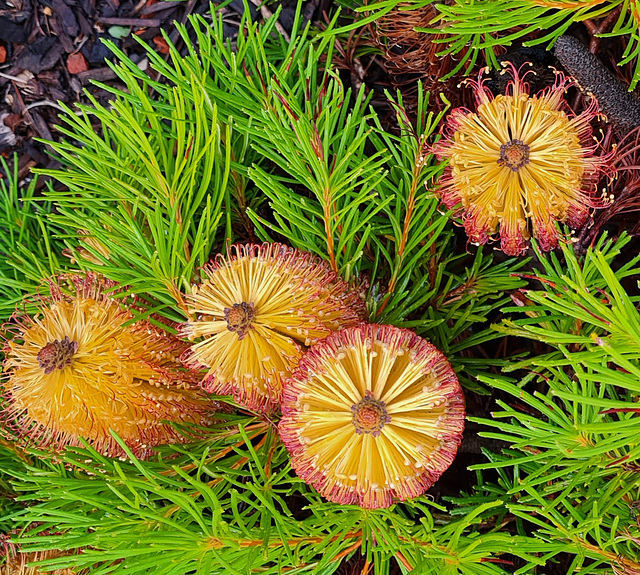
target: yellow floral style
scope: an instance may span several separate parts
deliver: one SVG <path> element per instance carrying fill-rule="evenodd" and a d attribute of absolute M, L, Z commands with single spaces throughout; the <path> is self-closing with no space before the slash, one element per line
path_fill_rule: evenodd
<path fill-rule="evenodd" d="M 507 255 L 520 255 L 526 252 L 529 238 L 533 235 L 545 252 L 558 246 L 557 222 L 566 222 L 572 229 L 581 226 L 588 217 L 589 210 L 603 204 L 593 193 L 599 177 L 611 155 L 593 156 L 598 146 L 593 141 L 591 123 L 599 106 L 593 98 L 587 109 L 577 116 L 568 107 L 563 96 L 572 83 L 558 72 L 553 86 L 532 97 L 528 92 L 528 87 L 511 64 L 503 73 L 511 73 L 513 77 L 506 94 L 494 97 L 484 83 L 481 72 L 477 82 L 471 81 L 477 104 L 476 112 L 458 108 L 452 111 L 442 129 L 443 138 L 432 148 L 439 158 L 448 160 L 448 165 L 440 182 L 438 192 L 445 206 L 461 216 L 470 241 L 485 245 L 498 231 L 501 239 L 501 248 Z"/>
<path fill-rule="evenodd" d="M 312 485 L 328 500 L 345 504 L 357 504 L 365 508 L 387 507 L 397 500 L 404 500 L 422 495 L 452 463 L 461 441 L 465 415 L 463 394 L 455 374 L 445 357 L 432 345 L 409 330 L 370 324 L 337 332 L 311 348 L 301 360 L 292 377 L 285 382 L 282 405 L 283 416 L 279 425 L 280 434 L 291 456 L 292 465 L 299 476 Z"/>
<path fill-rule="evenodd" d="M 283 379 L 290 374 L 307 347 L 340 328 L 360 324 L 367 315 L 362 298 L 334 273 L 324 261 L 310 254 L 279 244 L 231 246 L 229 257 L 220 256 L 204 269 L 205 279 L 187 298 L 189 311 L 195 318 L 184 326 L 182 334 L 195 342 L 185 361 L 194 368 L 205 367 L 207 371 L 203 384 L 207 391 L 223 394 L 233 394 L 237 402 L 253 410 L 273 411 L 279 406 Z"/>

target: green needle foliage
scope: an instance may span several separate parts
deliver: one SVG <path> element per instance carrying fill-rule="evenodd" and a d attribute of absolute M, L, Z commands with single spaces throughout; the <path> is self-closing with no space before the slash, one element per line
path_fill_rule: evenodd
<path fill-rule="evenodd" d="M 434 21 L 434 28 L 426 30 L 432 33 L 445 33 L 450 36 L 442 53 L 458 53 L 467 46 L 471 46 L 464 59 L 469 61 L 467 65 L 469 71 L 475 62 L 478 51 L 483 51 L 487 62 L 492 66 L 499 67 L 494 47 L 507 46 L 535 32 L 535 38 L 526 40 L 523 45 L 549 48 L 573 23 L 612 16 L 614 20 L 611 30 L 599 36 L 606 37 L 626 36 L 629 40 L 619 65 L 634 62 L 630 90 L 634 89 L 640 79 L 640 38 L 638 13 L 633 3 L 622 0 L 484 0 L 475 3 L 467 0 L 457 0 L 451 4 L 438 4 L 439 16 Z"/>
<path fill-rule="evenodd" d="M 500 68 L 499 59 L 496 48 L 520 42 L 525 46 L 540 46 L 547 49 L 551 48 L 557 38 L 565 33 L 573 23 L 612 17 L 611 26 L 597 37 L 624 37 L 628 40 L 618 66 L 632 63 L 633 71 L 629 89 L 634 90 L 640 78 L 640 17 L 633 2 L 625 0 L 461 0 L 437 3 L 433 0 L 382 0 L 371 2 L 342 2 L 347 6 L 365 15 L 357 17 L 355 21 L 340 28 L 337 32 L 344 33 L 375 21 L 392 11 L 404 11 L 424 9 L 433 5 L 437 12 L 429 27 L 416 29 L 427 34 L 445 34 L 445 38 L 433 39 L 436 44 L 443 44 L 439 56 L 450 54 L 456 55 L 457 65 L 442 79 L 450 77 L 461 71 L 468 73 L 481 61 L 494 68 Z"/>
<path fill-rule="evenodd" d="M 58 211 L 51 219 L 60 227 L 78 233 L 69 245 L 83 268 L 99 272 L 138 293 L 159 313 L 177 321 L 184 309 L 181 292 L 189 288 L 195 269 L 207 262 L 214 245 L 226 237 L 221 221 L 223 207 L 230 204 L 230 148 L 224 144 L 230 140 L 232 126 L 217 121 L 217 111 L 202 90 L 190 92 L 188 99 L 178 86 L 166 91 L 164 98 L 152 99 L 149 94 L 124 67 L 119 67 L 120 77 L 126 83 L 129 95 L 119 94 L 108 109 L 92 99 L 92 106 L 80 106 L 81 115 L 75 115 L 69 109 L 61 132 L 74 141 L 51 144 L 66 169 L 47 171 L 65 186 L 47 192 L 47 199 L 56 203 Z M 209 117 L 204 112 L 205 106 L 211 106 Z M 96 133 L 94 122 L 99 122 L 100 132 Z"/>
<path fill-rule="evenodd" d="M 15 523 L 11 518 L 13 514 L 20 511 L 23 507 L 20 503 L 16 501 L 17 495 L 12 482 L 16 473 L 24 472 L 26 470 L 25 463 L 28 462 L 28 458 L 9 442 L 0 439 L 0 533 L 5 534 L 11 531 L 14 527 Z"/>
<path fill-rule="evenodd" d="M 35 293 L 40 286 L 46 294 L 47 289 L 44 280 L 60 272 L 65 267 L 65 258 L 61 257 L 61 244 L 52 238 L 53 229 L 46 220 L 51 208 L 51 203 L 42 204 L 34 202 L 37 180 L 33 179 L 25 186 L 21 186 L 18 180 L 18 162 L 14 160 L 14 168 L 11 172 L 4 158 L 0 158 L 0 165 L 6 177 L 0 180 L 0 319 L 4 320 L 9 318 L 25 295 Z"/>
<path fill-rule="evenodd" d="M 490 462 L 475 469 L 500 469 L 500 482 L 483 488 L 485 498 L 501 497 L 520 531 L 533 528 L 540 539 L 548 542 L 562 541 L 575 547 L 576 559 L 572 566 L 575 572 L 596 573 L 597 564 L 612 564 L 625 573 L 636 573 L 640 566 L 637 542 L 640 536 L 636 508 L 640 493 L 637 462 L 640 455 L 640 420 L 637 405 L 640 391 L 640 315 L 637 296 L 629 296 L 621 283 L 629 276 L 637 277 L 639 256 L 614 271 L 611 261 L 629 241 L 625 236 L 612 245 L 603 238 L 579 260 L 568 246 L 563 248 L 563 262 L 553 255 L 541 257 L 541 269 L 531 277 L 534 285 L 520 296 L 520 307 L 504 310 L 524 317 L 506 320 L 495 328 L 504 334 L 534 339 L 547 344 L 554 350 L 511 365 L 511 369 L 530 371 L 519 383 L 505 377 L 480 379 L 504 395 L 492 420 L 474 419 L 495 430 L 482 433 L 485 437 L 504 442 L 509 448 L 503 455 L 489 454 Z"/>
<path fill-rule="evenodd" d="M 55 463 L 48 461 L 14 474 L 19 481 L 20 502 L 31 504 L 11 517 L 17 527 L 28 527 L 19 538 L 23 551 L 53 548 L 82 551 L 46 561 L 47 567 L 91 568 L 91 573 L 145 573 L 153 575 L 283 573 L 329 574 L 335 572 L 344 559 L 359 552 L 374 566 L 371 573 L 387 574 L 394 563 L 402 566 L 403 572 L 492 575 L 502 573 L 500 555 L 518 556 L 529 565 L 543 564 L 546 557 L 566 549 L 564 544 L 544 544 L 527 537 L 495 532 L 480 533 L 481 515 L 500 505 L 501 501 L 483 504 L 465 517 L 451 520 L 444 509 L 425 496 L 386 510 L 370 510 L 324 502 L 291 473 L 285 451 L 271 428 L 254 420 L 234 418 L 210 432 L 204 441 L 186 446 L 163 449 L 158 459 L 142 462 L 131 456 L 117 460 L 104 458 L 91 449 L 70 449 Z M 305 504 L 304 509 L 290 509 L 290 502 L 297 499 Z"/>
<path fill-rule="evenodd" d="M 276 79 L 274 88 L 278 101 L 254 124 L 257 133 L 265 139 L 257 145 L 257 150 L 288 175 L 282 176 L 268 172 L 259 166 L 250 170 L 250 176 L 269 198 L 277 224 L 273 225 L 254 217 L 255 222 L 262 228 L 268 227 L 287 238 L 294 246 L 327 256 L 333 270 L 344 272 L 356 268 L 371 234 L 370 222 L 389 202 L 380 202 L 375 189 L 384 176 L 381 167 L 384 162 L 381 151 L 369 156 L 364 150 L 370 135 L 361 95 L 357 96 L 351 108 L 351 95 L 338 80 L 329 79 L 305 98 L 304 109 L 298 107 L 294 94 L 284 92 L 284 84 Z M 303 193 L 295 190 L 296 184 L 301 184 Z"/>

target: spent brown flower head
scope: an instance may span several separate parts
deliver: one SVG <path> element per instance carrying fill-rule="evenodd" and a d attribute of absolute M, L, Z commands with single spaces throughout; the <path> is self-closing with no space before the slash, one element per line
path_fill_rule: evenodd
<path fill-rule="evenodd" d="M 404 500 L 422 495 L 451 464 L 461 441 L 465 415 L 463 394 L 456 375 L 445 357 L 432 345 L 409 330 L 387 326 L 367 324 L 337 332 L 311 348 L 304 356 L 291 377 L 285 383 L 282 405 L 283 416 L 279 425 L 280 434 L 289 452 L 295 472 L 331 501 L 370 508 L 387 507 L 397 500 Z"/>
<path fill-rule="evenodd" d="M 5 352 L 3 390 L 7 402 L 3 416 L 18 435 L 29 435 L 38 445 L 78 445 L 82 437 L 99 451 L 108 455 L 121 454 L 121 449 L 112 438 L 110 430 L 114 431 L 138 454 L 145 454 L 150 446 L 185 439 L 165 420 L 203 425 L 210 423 L 209 415 L 215 404 L 207 400 L 197 390 L 193 375 L 182 367 L 179 357 L 187 345 L 146 321 L 136 321 L 134 314 L 108 293 L 116 287 L 113 283 L 93 276 L 71 278 L 71 294 L 60 288 L 64 281 L 51 284 L 51 297 L 38 299 L 39 313 L 33 316 L 17 314 L 5 327 Z"/>
<path fill-rule="evenodd" d="M 513 75 L 506 94 L 494 97 L 486 86 L 481 72 L 477 81 L 469 81 L 475 92 L 477 107 L 475 111 L 457 108 L 450 113 L 442 130 L 442 139 L 432 148 L 439 158 L 449 163 L 439 183 L 438 192 L 445 206 L 461 217 L 470 241 L 484 245 L 498 232 L 501 239 L 501 248 L 507 255 L 520 255 L 526 252 L 529 238 L 534 235 L 543 251 L 555 249 L 559 239 L 555 222 L 565 222 L 572 228 L 580 227 L 588 217 L 590 209 L 603 206 L 603 200 L 593 193 L 602 171 L 609 171 L 611 154 L 595 155 L 599 145 L 593 141 L 591 121 L 597 116 L 598 104 L 594 99 L 580 115 L 573 114 L 564 99 L 564 93 L 574 83 L 557 71 L 555 84 L 535 95 L 530 95 L 524 78 L 511 64 L 502 72 Z"/>
<path fill-rule="evenodd" d="M 69 249 L 63 250 L 62 254 L 69 258 L 72 264 L 76 263 L 76 254 L 80 256 L 83 260 L 90 262 L 95 265 L 104 265 L 104 261 L 108 260 L 110 256 L 109 250 L 97 239 L 86 230 L 77 230 L 79 239 L 75 254 L 73 250 Z"/>
<path fill-rule="evenodd" d="M 464 93 L 455 85 L 459 82 L 454 75 L 443 81 L 442 78 L 451 74 L 458 64 L 465 56 L 467 48 L 463 48 L 456 56 L 448 53 L 447 33 L 437 34 L 416 31 L 422 28 L 433 28 L 438 26 L 435 20 L 439 12 L 434 4 L 418 6 L 410 2 L 400 2 L 390 11 L 382 15 L 369 25 L 374 42 L 383 50 L 382 64 L 391 77 L 394 86 L 401 88 L 406 99 L 412 100 L 417 97 L 417 81 L 421 80 L 424 91 L 431 93 L 430 105 L 437 107 L 444 106 L 437 94 L 443 93 L 449 101 L 456 105 L 460 103 Z"/>
<path fill-rule="evenodd" d="M 324 261 L 308 253 L 279 244 L 250 244 L 232 246 L 228 257 L 221 256 L 204 268 L 205 278 L 187 297 L 189 311 L 195 318 L 183 327 L 183 334 L 196 342 L 186 356 L 186 362 L 194 368 L 204 367 L 208 370 L 203 385 L 209 391 L 221 394 L 233 394 L 236 402 L 255 410 L 272 411 L 279 406 L 282 390 L 282 380 L 290 374 L 307 347 L 340 328 L 360 324 L 367 314 L 362 298 L 334 273 Z"/>

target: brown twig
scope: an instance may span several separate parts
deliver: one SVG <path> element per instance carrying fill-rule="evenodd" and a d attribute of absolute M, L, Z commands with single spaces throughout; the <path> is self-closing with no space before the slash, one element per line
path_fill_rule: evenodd
<path fill-rule="evenodd" d="M 592 19 L 588 19 L 583 22 L 591 36 L 589 51 L 594 54 L 598 52 L 601 40 L 598 35 L 606 33 L 618 17 L 621 11 L 621 6 L 618 6 L 611 12 L 597 25 Z"/>
<path fill-rule="evenodd" d="M 608 0 L 592 0 L 588 1 L 582 0 L 532 0 L 535 5 L 552 9 L 585 9 L 597 6 Z"/>
<path fill-rule="evenodd" d="M 441 34 L 417 32 L 418 28 L 434 28 L 432 22 L 438 13 L 434 3 L 417 9 L 402 9 L 411 5 L 401 3 L 393 10 L 379 18 L 368 27 L 373 43 L 383 51 L 383 67 L 389 75 L 395 87 L 401 90 L 409 108 L 413 108 L 417 103 L 417 80 L 422 82 L 423 90 L 433 94 L 444 94 L 455 108 L 462 102 L 463 93 L 457 86 L 458 80 L 452 77 L 444 81 L 440 80 L 450 73 L 457 64 L 460 58 L 464 58 L 466 49 L 457 55 L 439 55 L 448 45 L 439 42 L 447 38 L 445 31 Z M 430 99 L 430 105 L 441 107 L 442 103 L 438 97 Z"/>
<path fill-rule="evenodd" d="M 327 243 L 327 253 L 329 257 L 331 267 L 334 272 L 338 272 L 338 268 L 335 255 L 335 250 L 333 234 L 331 223 L 334 217 L 333 210 L 332 211 L 331 191 L 328 185 L 323 189 L 323 206 L 322 204 L 325 233 L 327 237 L 326 241 Z"/>
<path fill-rule="evenodd" d="M 383 301 L 377 313 L 378 315 L 382 313 L 388 304 L 396 286 L 400 271 L 404 261 L 406 248 L 410 229 L 413 222 L 413 216 L 415 205 L 415 199 L 418 187 L 420 183 L 420 176 L 424 162 L 423 151 L 423 147 L 419 144 L 414 161 L 414 165 L 412 175 L 411 185 L 407 202 L 407 209 L 405 215 L 401 239 L 396 252 L 398 262 L 395 267 L 387 288 L 387 292 Z"/>

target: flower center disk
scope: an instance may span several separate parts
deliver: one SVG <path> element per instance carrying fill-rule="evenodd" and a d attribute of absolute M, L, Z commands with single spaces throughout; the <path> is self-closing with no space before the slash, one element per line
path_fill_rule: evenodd
<path fill-rule="evenodd" d="M 49 374 L 58 368 L 60 371 L 72 363 L 74 354 L 78 351 L 78 342 L 73 341 L 67 336 L 61 340 L 55 340 L 46 344 L 45 346 L 41 348 L 37 355 L 39 366 L 43 369 L 45 374 Z"/>
<path fill-rule="evenodd" d="M 251 327 L 252 322 L 255 316 L 255 307 L 253 303 L 242 302 L 234 304 L 231 308 L 224 308 L 224 316 L 227 323 L 227 329 L 238 334 L 238 339 L 240 340 L 244 338 Z"/>
<path fill-rule="evenodd" d="M 505 166 L 516 172 L 525 165 L 529 164 L 529 154 L 530 148 L 520 140 L 514 139 L 500 146 L 500 158 L 497 162 L 500 166 Z"/>
<path fill-rule="evenodd" d="M 387 413 L 385 402 L 375 399 L 370 391 L 367 391 L 364 398 L 359 402 L 351 406 L 352 414 L 352 422 L 356 430 L 356 434 L 370 434 L 374 437 L 379 436 L 384 425 L 390 422 L 391 418 Z"/>

